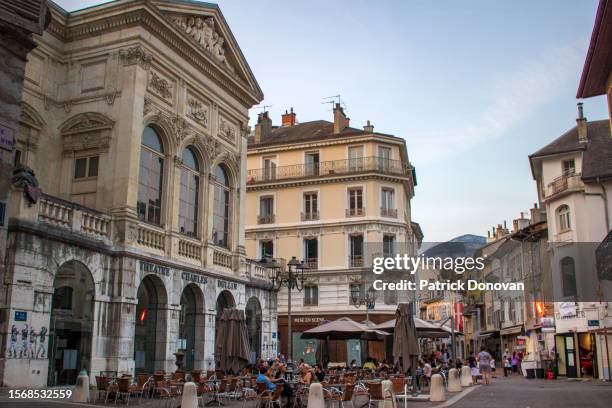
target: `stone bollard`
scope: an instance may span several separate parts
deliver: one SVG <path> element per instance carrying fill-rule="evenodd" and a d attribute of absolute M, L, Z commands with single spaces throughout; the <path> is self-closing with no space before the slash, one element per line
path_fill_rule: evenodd
<path fill-rule="evenodd" d="M 431 377 L 430 392 L 430 402 L 441 402 L 446 400 L 446 395 L 443 378 L 440 374 L 435 374 Z"/>
<path fill-rule="evenodd" d="M 181 408 L 198 408 L 197 389 L 197 385 L 193 382 L 188 382 L 184 384 L 184 386 L 181 401 Z"/>
<path fill-rule="evenodd" d="M 451 392 L 458 392 L 462 391 L 461 383 L 459 377 L 459 373 L 457 369 L 455 368 L 451 368 L 448 373 L 448 391 Z"/>
<path fill-rule="evenodd" d="M 382 393 L 384 401 L 384 408 L 397 408 L 396 399 L 394 391 L 393 384 L 390 380 L 384 380 L 381 384 Z"/>
<path fill-rule="evenodd" d="M 319 383 L 312 383 L 309 388 L 309 394 L 308 399 L 307 408 L 325 408 L 325 404 L 322 385 Z"/>
<path fill-rule="evenodd" d="M 461 371 L 461 386 L 463 387 L 467 387 L 471 386 L 472 382 L 471 370 L 469 366 L 463 365 Z"/>
<path fill-rule="evenodd" d="M 72 395 L 71 401 L 74 402 L 84 403 L 89 402 L 89 377 L 86 370 L 84 368 L 79 374 L 77 378 L 75 387 L 74 391 Z"/>

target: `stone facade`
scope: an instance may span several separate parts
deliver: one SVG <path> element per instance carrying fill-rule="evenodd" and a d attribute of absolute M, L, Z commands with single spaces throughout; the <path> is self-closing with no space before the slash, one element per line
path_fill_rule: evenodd
<path fill-rule="evenodd" d="M 215 369 L 215 324 L 222 308 L 233 307 L 246 311 L 252 352 L 267 357 L 276 354 L 276 293 L 269 288 L 269 271 L 246 258 L 244 247 L 244 207 L 248 109 L 264 98 L 218 7 L 208 3 L 136 0 L 115 2 L 69 13 L 52 4 L 52 21 L 41 37 L 36 37 L 37 48 L 28 55 L 20 123 L 15 142 L 24 177 L 14 185 L 8 215 L 7 269 L 3 277 L 1 334 L 3 342 L 0 376 L 5 386 L 38 386 L 71 383 L 80 369 L 87 369 L 92 379 L 102 371 L 133 372 L 160 370 L 173 371 L 183 355 L 185 369 Z M 205 21 L 210 40 L 203 43 L 177 21 Z M 144 134 L 154 133 L 160 144 L 159 151 L 150 150 Z M 30 185 L 29 169 L 33 170 L 42 194 Z M 148 187 L 160 195 L 158 200 L 147 199 Z M 193 225 L 190 234 L 184 230 L 185 218 Z M 184 181 L 189 177 L 196 182 L 187 189 Z M 191 169 L 185 157 L 192 157 L 196 164 Z M 150 151 L 154 167 L 146 167 Z"/>

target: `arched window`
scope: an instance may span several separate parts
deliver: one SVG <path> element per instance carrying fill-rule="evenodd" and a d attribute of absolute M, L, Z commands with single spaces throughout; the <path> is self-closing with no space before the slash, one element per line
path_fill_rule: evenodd
<path fill-rule="evenodd" d="M 198 162 L 194 153 L 190 148 L 186 148 L 183 153 L 182 158 L 183 164 L 181 169 L 180 184 L 179 213 L 179 232 L 193 236 L 197 236 L 198 207 L 199 183 L 199 169 Z"/>
<path fill-rule="evenodd" d="M 570 230 L 571 228 L 570 213 L 568 205 L 561 205 L 557 210 L 557 216 L 558 228 L 559 232 Z"/>
<path fill-rule="evenodd" d="M 161 224 L 162 183 L 163 181 L 163 166 L 164 162 L 163 147 L 159 136 L 153 128 L 146 126 L 142 134 L 140 163 L 139 186 L 137 207 L 138 217 L 143 220 L 159 225 Z"/>
<path fill-rule="evenodd" d="M 577 291 L 575 269 L 575 264 L 573 258 L 569 257 L 566 257 L 561 260 L 561 268 L 563 296 L 566 297 L 577 297 Z"/>
<path fill-rule="evenodd" d="M 229 204 L 230 198 L 229 179 L 225 170 L 221 165 L 217 165 L 214 174 L 214 200 L 213 217 L 212 240 L 217 245 L 225 247 L 229 247 L 229 227 L 230 219 L 229 210 L 230 212 Z"/>

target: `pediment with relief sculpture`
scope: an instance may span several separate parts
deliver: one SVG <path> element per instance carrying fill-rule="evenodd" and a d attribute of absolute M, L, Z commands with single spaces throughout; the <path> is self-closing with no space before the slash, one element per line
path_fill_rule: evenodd
<path fill-rule="evenodd" d="M 199 3 L 179 0 L 168 2 L 162 0 L 154 2 L 172 24 L 192 42 L 196 44 L 198 48 L 204 51 L 215 62 L 230 75 L 240 79 L 256 92 L 261 93 L 259 86 L 218 6 L 210 3 Z"/>

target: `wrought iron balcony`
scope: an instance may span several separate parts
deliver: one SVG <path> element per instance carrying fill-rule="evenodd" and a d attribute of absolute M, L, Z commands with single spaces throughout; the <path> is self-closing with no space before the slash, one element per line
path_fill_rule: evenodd
<path fill-rule="evenodd" d="M 309 270 L 317 270 L 318 268 L 318 258 L 307 258 L 305 261 L 305 263 Z"/>
<path fill-rule="evenodd" d="M 275 221 L 275 216 L 272 214 L 268 215 L 259 215 L 257 218 L 258 225 L 259 224 L 273 224 Z"/>
<path fill-rule="evenodd" d="M 362 255 L 351 255 L 353 256 L 349 256 L 348 263 L 349 261 L 349 267 L 352 268 L 362 268 L 364 265 L 364 259 Z"/>
<path fill-rule="evenodd" d="M 397 218 L 397 209 L 393 209 L 389 208 L 381 207 L 381 216 L 385 217 L 396 218 Z"/>
<path fill-rule="evenodd" d="M 315 212 L 302 212 L 301 215 L 301 220 L 304 221 L 308 221 L 319 220 L 319 212 L 317 211 L 313 211 Z"/>
<path fill-rule="evenodd" d="M 318 162 L 320 163 L 299 164 L 269 168 L 252 169 L 247 171 L 247 184 L 251 184 L 304 178 L 354 174 L 368 172 L 376 172 L 393 175 L 404 176 L 408 176 L 410 171 L 409 166 L 403 164 L 401 160 L 394 160 L 373 156 L 368 157 Z"/>
<path fill-rule="evenodd" d="M 365 208 L 348 208 L 350 209 L 346 209 L 346 217 L 351 217 L 364 216 L 365 214 Z"/>

